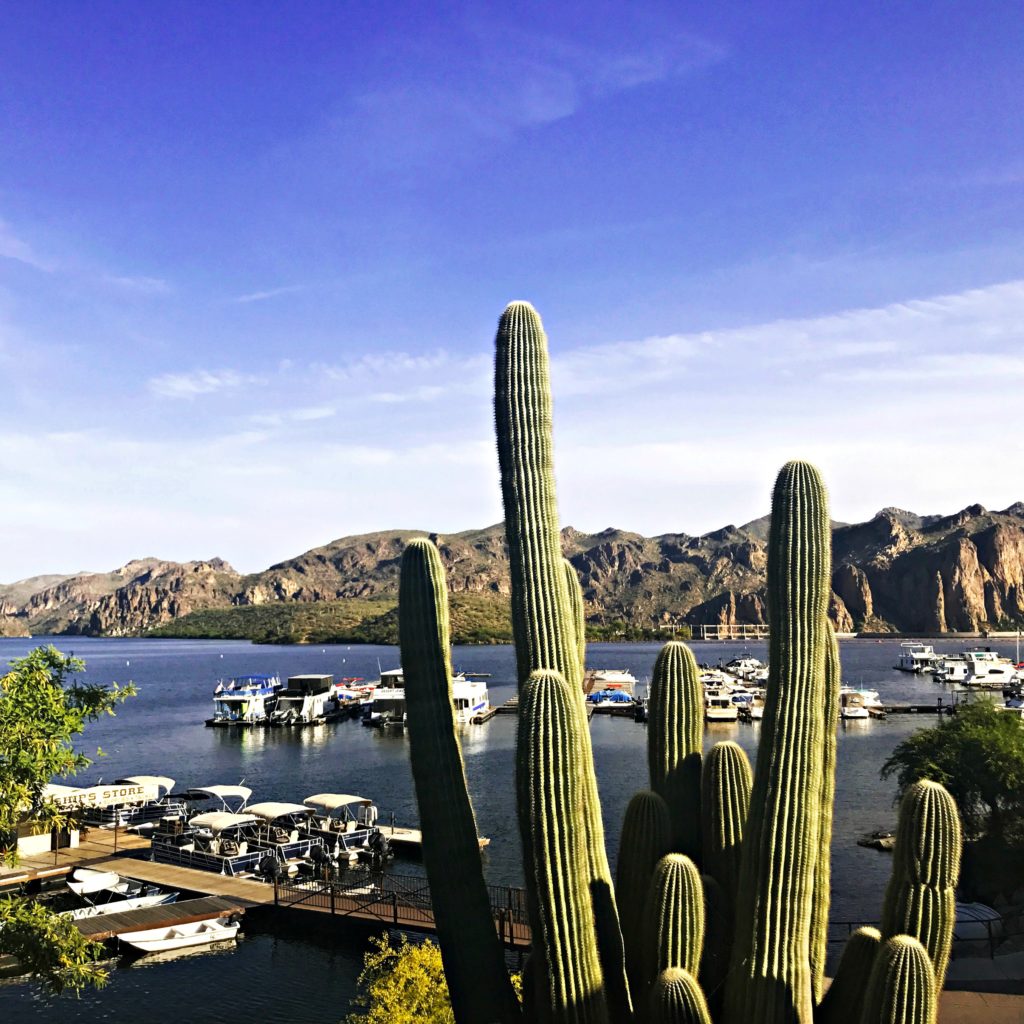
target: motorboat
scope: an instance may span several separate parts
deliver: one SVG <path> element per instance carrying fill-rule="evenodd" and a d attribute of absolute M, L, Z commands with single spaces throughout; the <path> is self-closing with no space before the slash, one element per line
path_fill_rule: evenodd
<path fill-rule="evenodd" d="M 592 682 L 591 689 L 621 689 L 631 694 L 633 693 L 637 684 L 637 678 L 627 669 L 588 669 L 585 673 L 585 681 Z"/>
<path fill-rule="evenodd" d="M 730 660 L 723 668 L 726 673 L 744 680 L 755 680 L 762 671 L 767 677 L 767 668 L 758 659 L 747 656 Z"/>
<path fill-rule="evenodd" d="M 87 902 L 86 906 L 61 912 L 60 916 L 78 920 L 176 902 L 179 892 L 166 892 L 155 886 L 121 876 L 116 872 L 77 868 L 67 883 L 70 890 Z"/>
<path fill-rule="evenodd" d="M 378 810 L 372 800 L 351 794 L 319 793 L 307 797 L 303 802 L 312 815 L 306 819 L 306 827 L 311 835 L 317 836 L 326 844 L 328 851 L 335 859 L 353 860 L 361 856 L 387 856 L 387 843 L 377 826 Z"/>
<path fill-rule="evenodd" d="M 844 720 L 867 720 L 870 716 L 863 694 L 858 691 L 847 689 L 840 692 L 840 717 Z"/>
<path fill-rule="evenodd" d="M 268 722 L 271 726 L 299 726 L 324 722 L 338 713 L 338 704 L 334 692 L 334 680 L 332 675 L 305 674 L 289 677 L 286 686 L 278 695 L 276 707 L 269 715 Z"/>
<path fill-rule="evenodd" d="M 153 833 L 151 848 L 152 857 L 155 861 L 217 872 L 228 876 L 251 875 L 257 873 L 263 858 L 273 854 L 266 845 L 259 842 L 264 820 L 254 814 L 223 811 L 209 811 L 193 817 L 185 824 L 179 821 Z"/>
<path fill-rule="evenodd" d="M 902 671 L 914 673 L 920 673 L 931 669 L 934 664 L 942 659 L 934 652 L 934 646 L 915 642 L 903 642 L 901 648 L 895 668 Z"/>
<path fill-rule="evenodd" d="M 172 950 L 230 940 L 236 938 L 240 925 L 238 921 L 232 921 L 219 917 L 212 917 L 204 920 L 167 927 L 119 933 L 118 940 L 144 952 L 154 952 Z"/>
<path fill-rule="evenodd" d="M 1020 679 L 1020 674 L 1014 662 L 989 649 L 983 649 L 964 652 L 963 657 L 967 665 L 967 674 L 963 682 L 967 686 L 986 686 L 1000 687 L 1013 684 Z"/>
<path fill-rule="evenodd" d="M 278 675 L 257 675 L 253 674 L 219 681 L 214 691 L 214 716 L 205 723 L 209 726 L 250 726 L 264 723 L 275 708 L 282 688 L 282 683 Z"/>
<path fill-rule="evenodd" d="M 271 851 L 285 874 L 295 874 L 303 864 L 326 862 L 329 858 L 326 845 L 322 837 L 311 832 L 310 821 L 315 809 L 304 804 L 271 801 L 249 805 L 245 811 L 262 819 L 263 825 L 255 834 L 254 843 Z M 266 874 L 266 864 L 261 867 Z"/>

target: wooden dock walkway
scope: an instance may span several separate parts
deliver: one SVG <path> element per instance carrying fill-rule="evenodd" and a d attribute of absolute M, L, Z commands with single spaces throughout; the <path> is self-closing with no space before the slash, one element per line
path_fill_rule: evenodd
<path fill-rule="evenodd" d="M 206 920 L 215 917 L 227 917 L 245 912 L 246 906 L 243 901 L 216 896 L 209 896 L 200 898 L 152 907 L 146 907 L 120 913 L 99 915 L 74 921 L 76 926 L 85 937 L 93 941 L 104 941 L 125 932 L 174 927 L 183 924 Z"/>

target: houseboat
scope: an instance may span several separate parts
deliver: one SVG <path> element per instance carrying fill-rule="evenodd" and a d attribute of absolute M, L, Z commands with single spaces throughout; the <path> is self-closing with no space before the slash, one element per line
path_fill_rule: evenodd
<path fill-rule="evenodd" d="M 1019 681 L 1022 674 L 1013 661 L 1000 655 L 995 651 L 986 648 L 967 651 L 958 656 L 942 659 L 933 670 L 933 678 L 940 682 L 957 682 L 968 686 L 995 687 L 1009 686 Z"/>
<path fill-rule="evenodd" d="M 404 728 L 407 716 L 404 678 L 402 668 L 381 671 L 379 682 L 375 688 L 370 702 L 365 706 L 362 720 L 364 725 L 385 728 Z M 481 680 L 468 677 L 465 673 L 459 672 L 452 676 L 452 700 L 456 723 L 469 724 L 490 708 L 487 684 Z"/>
<path fill-rule="evenodd" d="M 300 726 L 320 723 L 336 716 L 338 708 L 337 700 L 334 693 L 334 680 L 332 675 L 305 674 L 289 677 L 285 688 L 280 691 L 275 708 L 269 715 L 268 724 L 272 726 Z"/>
<path fill-rule="evenodd" d="M 214 716 L 206 721 L 207 726 L 233 727 L 238 726 L 245 727 L 264 723 L 275 708 L 283 685 L 278 675 L 247 675 L 219 681 L 214 691 Z"/>
<path fill-rule="evenodd" d="M 705 719 L 710 722 L 722 721 L 729 722 L 737 722 L 739 715 L 739 706 L 734 703 L 730 694 L 722 690 L 714 690 L 710 689 L 705 692 Z"/>
<path fill-rule="evenodd" d="M 932 645 L 913 642 L 903 642 L 901 648 L 895 668 L 901 671 L 919 673 L 930 670 L 934 664 L 940 660 L 940 656 L 936 654 Z"/>

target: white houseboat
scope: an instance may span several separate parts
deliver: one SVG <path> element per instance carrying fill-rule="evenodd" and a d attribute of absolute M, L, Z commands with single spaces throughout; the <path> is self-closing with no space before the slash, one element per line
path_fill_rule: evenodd
<path fill-rule="evenodd" d="M 381 671 L 379 682 L 373 692 L 372 699 L 365 707 L 362 721 L 364 725 L 387 728 L 403 728 L 407 719 L 405 686 L 402 668 Z M 486 682 L 470 678 L 460 671 L 452 676 L 452 696 L 455 719 L 459 724 L 468 724 L 489 709 L 489 696 Z"/>
<path fill-rule="evenodd" d="M 286 725 L 308 725 L 325 721 L 336 714 L 338 706 L 334 690 L 333 675 L 305 674 L 289 677 L 285 688 L 281 690 L 277 698 L 277 703 L 268 720 L 271 726 Z"/>
<path fill-rule="evenodd" d="M 896 669 L 908 672 L 919 673 L 929 670 L 941 658 L 934 652 L 934 646 L 915 642 L 903 642 L 901 646 L 900 653 L 897 658 Z"/>
<path fill-rule="evenodd" d="M 282 686 L 279 675 L 247 675 L 219 681 L 214 691 L 214 716 L 205 723 L 210 726 L 250 726 L 264 723 L 275 708 Z"/>

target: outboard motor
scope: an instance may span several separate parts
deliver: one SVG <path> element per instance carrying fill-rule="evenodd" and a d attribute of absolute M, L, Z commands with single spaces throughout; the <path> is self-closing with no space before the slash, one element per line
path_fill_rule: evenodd
<path fill-rule="evenodd" d="M 277 857 L 272 854 L 268 854 L 260 859 L 258 866 L 258 873 L 265 880 L 270 882 L 275 881 L 280 878 L 282 871 L 281 864 Z"/>

